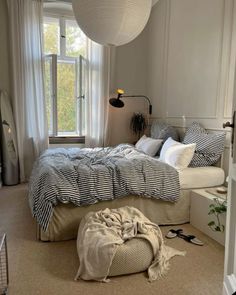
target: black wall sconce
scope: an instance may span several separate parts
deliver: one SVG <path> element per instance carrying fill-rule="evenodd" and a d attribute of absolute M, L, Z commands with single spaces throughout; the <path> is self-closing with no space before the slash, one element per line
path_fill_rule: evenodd
<path fill-rule="evenodd" d="M 152 107 L 150 99 L 147 96 L 143 95 L 124 95 L 124 90 L 120 89 L 117 89 L 117 98 L 111 98 L 109 99 L 109 103 L 114 107 L 120 108 L 124 107 L 124 102 L 120 99 L 123 98 L 136 98 L 140 97 L 146 99 L 149 105 L 149 113 L 151 116 L 152 112 Z"/>

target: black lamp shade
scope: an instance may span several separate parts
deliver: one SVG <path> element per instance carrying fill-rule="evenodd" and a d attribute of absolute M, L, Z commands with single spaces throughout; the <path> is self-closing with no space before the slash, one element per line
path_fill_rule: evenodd
<path fill-rule="evenodd" d="M 109 101 L 110 104 L 114 107 L 120 108 L 124 107 L 124 102 L 118 98 L 111 98 Z"/>

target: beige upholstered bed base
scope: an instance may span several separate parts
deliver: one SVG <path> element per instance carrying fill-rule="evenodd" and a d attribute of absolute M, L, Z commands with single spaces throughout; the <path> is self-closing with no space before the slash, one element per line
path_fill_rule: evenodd
<path fill-rule="evenodd" d="M 78 230 L 79 224 L 83 216 L 87 214 L 88 212 L 101 210 L 107 208 L 118 208 L 124 206 L 132 206 L 138 209 L 148 218 L 152 221 L 160 225 L 177 224 L 181 224 L 189 222 L 190 202 L 190 190 L 181 190 L 181 196 L 178 202 L 173 203 L 165 201 L 131 195 L 123 198 L 107 201 L 100 202 L 93 205 L 81 207 L 77 207 L 72 204 L 60 204 L 54 208 L 54 212 L 49 225 L 47 231 L 45 232 L 38 228 L 38 238 L 43 241 L 59 241 L 63 240 L 76 239 Z"/>

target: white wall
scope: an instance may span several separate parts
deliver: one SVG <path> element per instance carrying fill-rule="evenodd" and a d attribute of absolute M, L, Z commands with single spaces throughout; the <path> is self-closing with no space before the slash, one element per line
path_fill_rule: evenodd
<path fill-rule="evenodd" d="M 148 60 L 147 77 L 147 93 L 153 100 L 153 118 L 164 120 L 173 125 L 183 128 L 189 125 L 193 120 L 201 123 L 212 132 L 222 130 L 222 123 L 231 119 L 232 97 L 232 81 L 234 74 L 233 70 L 235 62 L 235 48 L 231 47 L 233 11 L 233 0 L 160 0 L 153 8 L 147 28 L 148 32 L 147 45 L 148 51 L 147 56 Z M 224 168 L 228 170 L 228 163 L 230 130 L 227 130 L 227 139 Z"/>
<path fill-rule="evenodd" d="M 115 54 L 115 70 L 112 83 L 113 87 L 114 96 L 116 96 L 115 92 L 116 88 L 123 88 L 126 95 L 133 95 L 137 94 L 143 95 L 147 95 L 147 32 L 145 29 L 134 41 L 122 46 L 116 47 Z M 134 112 L 148 113 L 148 105 L 143 98 L 124 98 L 125 108 L 119 109 L 109 106 L 110 120 L 109 126 L 110 132 L 110 145 L 114 145 L 123 142 L 128 142 L 132 143 L 135 139 L 135 137 L 130 130 L 129 126 L 130 122 L 130 119 Z"/>
<path fill-rule="evenodd" d="M 7 9 L 6 0 L 1 0 L 0 3 L 0 90 L 5 89 L 3 90 L 7 90 L 11 95 L 11 86 L 9 72 L 9 57 L 8 30 L 8 26 Z"/>
<path fill-rule="evenodd" d="M 148 50 L 148 66 L 147 93 L 153 100 L 153 117 L 165 119 L 174 124 L 181 126 L 186 123 L 187 125 L 194 120 L 202 122 L 205 127 L 212 128 L 222 129 L 222 123 L 231 117 L 231 112 L 232 92 L 230 89 L 228 81 L 228 74 L 230 67 L 230 59 L 232 15 L 233 0 L 160 0 L 153 8 L 150 20 L 148 26 L 148 42 L 147 46 Z M 186 122 L 182 119 L 184 115 Z"/>
<path fill-rule="evenodd" d="M 147 26 L 141 35 L 131 43 L 117 48 L 116 65 L 116 75 L 115 79 L 117 87 L 125 88 L 128 93 L 142 93 L 150 97 L 153 107 L 153 118 L 164 120 L 175 126 L 184 127 L 189 125 L 194 120 L 200 122 L 207 128 L 211 130 L 222 130 L 222 123 L 231 119 L 232 93 L 230 81 L 233 77 L 233 69 L 235 54 L 231 51 L 232 14 L 233 0 L 159 0 L 154 6 Z M 128 141 L 132 143 L 133 137 L 129 130 L 129 120 L 137 104 L 129 101 L 124 109 L 110 109 L 112 121 L 109 125 L 112 129 L 111 144 L 115 144 Z M 140 111 L 145 112 L 146 110 L 140 106 Z"/>

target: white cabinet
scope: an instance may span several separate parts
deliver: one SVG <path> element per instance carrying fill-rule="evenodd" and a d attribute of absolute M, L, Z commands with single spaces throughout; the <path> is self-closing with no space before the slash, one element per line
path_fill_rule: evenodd
<path fill-rule="evenodd" d="M 209 209 L 210 211 L 209 205 L 214 203 L 214 199 L 218 197 L 206 191 L 206 189 L 198 189 L 192 191 L 191 194 L 190 220 L 190 223 L 195 227 L 221 244 L 224 245 L 225 241 L 225 232 L 217 232 L 212 230 L 208 225 L 208 223 L 212 220 L 216 222 L 216 219 L 214 215 L 208 215 Z M 220 214 L 219 219 L 220 217 L 220 223 L 224 225 L 225 227 L 226 219 L 226 214 L 224 214 L 226 213 Z M 224 199 L 218 198 L 220 200 L 224 201 Z"/>

